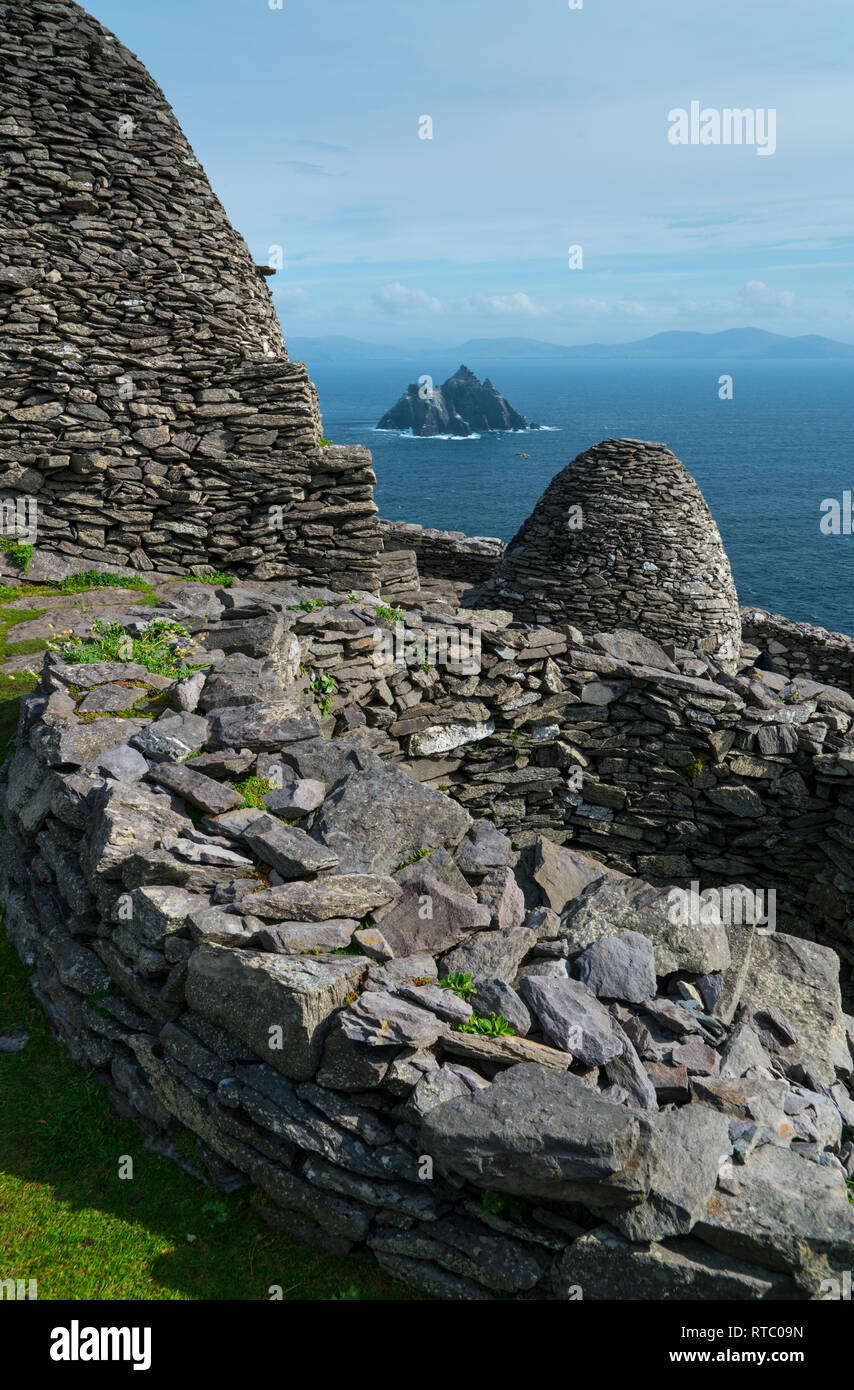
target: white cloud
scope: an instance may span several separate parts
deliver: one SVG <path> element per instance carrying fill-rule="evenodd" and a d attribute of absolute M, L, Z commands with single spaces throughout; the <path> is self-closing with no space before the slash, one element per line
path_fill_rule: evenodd
<path fill-rule="evenodd" d="M 312 302 L 311 296 L 307 291 L 297 288 L 280 289 L 276 288 L 273 293 L 277 306 L 288 311 L 303 311 L 308 309 Z"/>
<path fill-rule="evenodd" d="M 441 313 L 443 309 L 441 302 L 420 289 L 411 289 L 397 282 L 379 288 L 372 296 L 374 304 L 388 314 L 405 314 L 413 312 Z"/>
<path fill-rule="evenodd" d="M 467 297 L 460 302 L 459 307 L 465 314 L 484 314 L 492 316 L 543 317 L 550 311 L 533 303 L 527 294 L 518 292 L 507 295 L 489 295 L 475 294 Z"/>
<path fill-rule="evenodd" d="M 795 308 L 797 302 L 795 294 L 790 291 L 777 291 L 772 289 L 763 282 L 753 280 L 746 283 L 740 292 L 741 299 L 749 306 L 788 309 Z"/>

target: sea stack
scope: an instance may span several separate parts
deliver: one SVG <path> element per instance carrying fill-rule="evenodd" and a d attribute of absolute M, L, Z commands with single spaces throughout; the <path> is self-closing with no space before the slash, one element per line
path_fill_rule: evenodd
<path fill-rule="evenodd" d="M 740 645 L 740 622 L 736 590 L 719 532 L 698 486 L 682 464 L 663 444 L 610 438 L 585 451 L 555 477 L 505 551 L 488 582 L 473 592 L 467 602 L 508 609 L 525 622 L 570 623 L 588 632 L 632 628 L 649 637 L 702 652 L 726 671 L 734 671 Z"/>
<path fill-rule="evenodd" d="M 414 435 L 425 437 L 448 435 L 466 437 L 478 433 L 507 430 L 523 430 L 528 428 L 525 418 L 510 405 L 487 378 L 482 382 L 466 365 L 462 366 L 439 387 L 433 386 L 429 379 L 420 383 L 411 383 L 396 405 L 384 415 L 377 425 L 377 429 L 409 431 Z"/>

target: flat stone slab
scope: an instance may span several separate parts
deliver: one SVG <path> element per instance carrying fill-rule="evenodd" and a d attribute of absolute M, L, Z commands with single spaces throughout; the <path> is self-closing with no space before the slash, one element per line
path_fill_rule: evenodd
<path fill-rule="evenodd" d="M 389 874 L 423 850 L 433 850 L 440 847 L 455 848 L 471 824 L 471 817 L 464 809 L 444 795 L 425 787 L 390 765 L 381 764 L 349 775 L 335 788 L 324 804 L 311 835 L 338 853 L 342 871 Z"/>
<path fill-rule="evenodd" d="M 219 815 L 242 805 L 243 797 L 232 788 L 221 783 L 210 777 L 183 764 L 160 762 L 149 768 L 148 779 L 164 786 L 208 814 Z"/>
<path fill-rule="evenodd" d="M 573 1290 L 582 1290 L 584 1301 L 677 1301 L 795 1299 L 799 1293 L 791 1278 L 742 1261 L 715 1250 L 692 1237 L 674 1237 L 661 1243 L 639 1244 L 629 1241 L 605 1225 L 578 1237 L 560 1259 L 556 1276 L 557 1295 L 566 1299 L 579 1297 Z"/>
<path fill-rule="evenodd" d="M 745 1164 L 731 1170 L 733 1181 L 713 1192 L 693 1234 L 720 1251 L 776 1271 L 794 1269 L 797 1282 L 814 1294 L 822 1280 L 851 1268 L 851 1253 L 854 1246 L 854 1206 L 850 1202 L 843 1174 L 836 1168 L 815 1163 L 787 1148 L 767 1144 L 749 1156 Z"/>
<path fill-rule="evenodd" d="M 273 815 L 266 815 L 253 820 L 243 832 L 243 841 L 261 860 L 275 869 L 283 878 L 294 879 L 336 868 L 338 864 L 337 855 L 329 849 L 319 845 L 301 829 L 285 825 Z"/>
<path fill-rule="evenodd" d="M 341 1029 L 351 1041 L 371 1047 L 407 1046 L 430 1047 L 443 1032 L 444 1024 L 435 1014 L 388 992 L 372 991 L 364 994 L 341 1014 Z"/>
<path fill-rule="evenodd" d="M 257 752 L 280 750 L 283 746 L 320 736 L 320 729 L 314 717 L 294 700 L 281 700 L 273 703 L 219 708 L 211 715 L 208 747 L 212 751 L 228 748 L 244 748 Z"/>
<path fill-rule="evenodd" d="M 324 1041 L 333 1015 L 359 983 L 365 971 L 365 962 L 350 956 L 326 958 L 322 961 L 306 956 L 288 956 L 202 943 L 189 958 L 186 992 L 190 1007 L 249 1046 L 257 1056 L 288 1077 L 298 1080 L 311 1080 L 320 1064 Z"/>
<path fill-rule="evenodd" d="M 255 893 L 238 905 L 241 911 L 247 911 L 265 920 L 276 921 L 326 921 L 335 917 L 353 917 L 360 920 L 375 908 L 396 900 L 401 890 L 394 880 L 383 876 L 365 874 L 330 875 L 313 882 L 300 881 Z"/>
<path fill-rule="evenodd" d="M 504 1072 L 488 1087 L 434 1108 L 422 1121 L 420 1142 L 442 1170 L 450 1170 L 482 1188 L 561 1201 L 582 1201 L 595 1195 L 599 1202 L 625 1205 L 644 1196 L 643 1178 L 633 1176 L 651 1136 L 649 1118 L 603 1099 L 577 1077 L 525 1062 Z"/>
<path fill-rule="evenodd" d="M 464 939 L 470 932 L 484 929 L 490 925 L 490 910 L 470 896 L 455 891 L 433 877 L 426 870 L 404 882 L 400 899 L 377 915 L 378 926 L 394 957 L 406 956 L 420 952 L 436 955 L 449 949 Z"/>

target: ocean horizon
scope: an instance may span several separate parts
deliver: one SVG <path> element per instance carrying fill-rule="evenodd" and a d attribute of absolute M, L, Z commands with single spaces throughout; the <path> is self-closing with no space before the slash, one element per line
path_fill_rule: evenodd
<path fill-rule="evenodd" d="M 742 604 L 760 606 L 793 619 L 844 632 L 854 631 L 851 576 L 854 535 L 822 533 L 822 501 L 839 500 L 852 488 L 851 443 L 854 433 L 854 363 L 846 361 L 734 362 L 697 360 L 520 362 L 472 360 L 465 363 L 482 378 L 488 376 L 513 407 L 542 429 L 427 439 L 375 427 L 410 382 L 427 372 L 439 383 L 461 364 L 445 355 L 425 352 L 422 357 L 358 364 L 306 363 L 318 388 L 325 435 L 338 444 L 362 444 L 373 453 L 380 516 L 509 541 L 554 476 L 589 446 L 611 436 L 661 441 L 678 456 L 700 486 L 720 530 Z M 733 399 L 718 398 L 720 375 L 733 377 Z"/>

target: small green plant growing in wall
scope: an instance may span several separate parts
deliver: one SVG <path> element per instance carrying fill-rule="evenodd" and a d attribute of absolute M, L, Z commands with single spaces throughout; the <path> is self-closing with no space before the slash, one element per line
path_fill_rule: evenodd
<path fill-rule="evenodd" d="M 433 851 L 427 848 L 419 848 L 414 854 L 397 865 L 396 872 L 429 856 Z"/>
<path fill-rule="evenodd" d="M 505 1217 L 520 1223 L 526 1215 L 526 1204 L 512 1195 L 486 1190 L 483 1195 L 481 1202 L 482 1210 L 488 1213 Z"/>
<path fill-rule="evenodd" d="M 702 775 L 707 765 L 707 759 L 699 753 L 691 762 L 680 769 L 685 776 L 693 780 Z"/>
<path fill-rule="evenodd" d="M 503 1016 L 491 1013 L 486 1017 L 475 1012 L 467 1022 L 455 1026 L 455 1031 L 472 1034 L 494 1037 L 515 1035 L 515 1030 Z"/>
<path fill-rule="evenodd" d="M 512 731 L 509 736 L 514 748 L 517 753 L 521 753 L 527 748 L 528 742 L 528 736 L 521 730 L 517 729 Z"/>
<path fill-rule="evenodd" d="M 332 441 L 326 437 L 321 435 L 318 441 L 318 447 L 322 449 L 332 446 Z"/>
<path fill-rule="evenodd" d="M 185 660 L 193 645 L 186 628 L 178 624 L 159 619 L 151 623 L 148 629 L 138 637 L 131 637 L 119 623 L 106 624 L 99 618 L 91 623 L 91 634 L 89 638 L 61 637 L 47 644 L 49 649 L 58 653 L 65 662 L 75 664 L 91 664 L 105 661 L 140 664 L 153 673 L 174 679 L 188 674 L 197 668 L 186 664 Z"/>
<path fill-rule="evenodd" d="M 32 544 L 23 543 L 12 538 L 4 537 L 0 539 L 0 546 L 9 556 L 13 563 L 17 564 L 23 573 L 26 574 L 31 560 L 34 548 Z"/>
<path fill-rule="evenodd" d="M 244 807 L 263 809 L 263 797 L 273 789 L 272 784 L 266 779 L 255 776 L 250 776 L 239 783 L 235 784 L 235 791 L 243 797 Z"/>
<path fill-rule="evenodd" d="M 391 607 L 381 604 L 375 606 L 375 615 L 377 618 L 396 623 L 403 623 L 405 616 L 403 610 L 398 607 Z"/>
<path fill-rule="evenodd" d="M 476 988 L 473 984 L 471 973 L 455 972 L 441 978 L 437 982 L 439 988 L 450 990 L 464 1001 L 476 992 Z"/>

